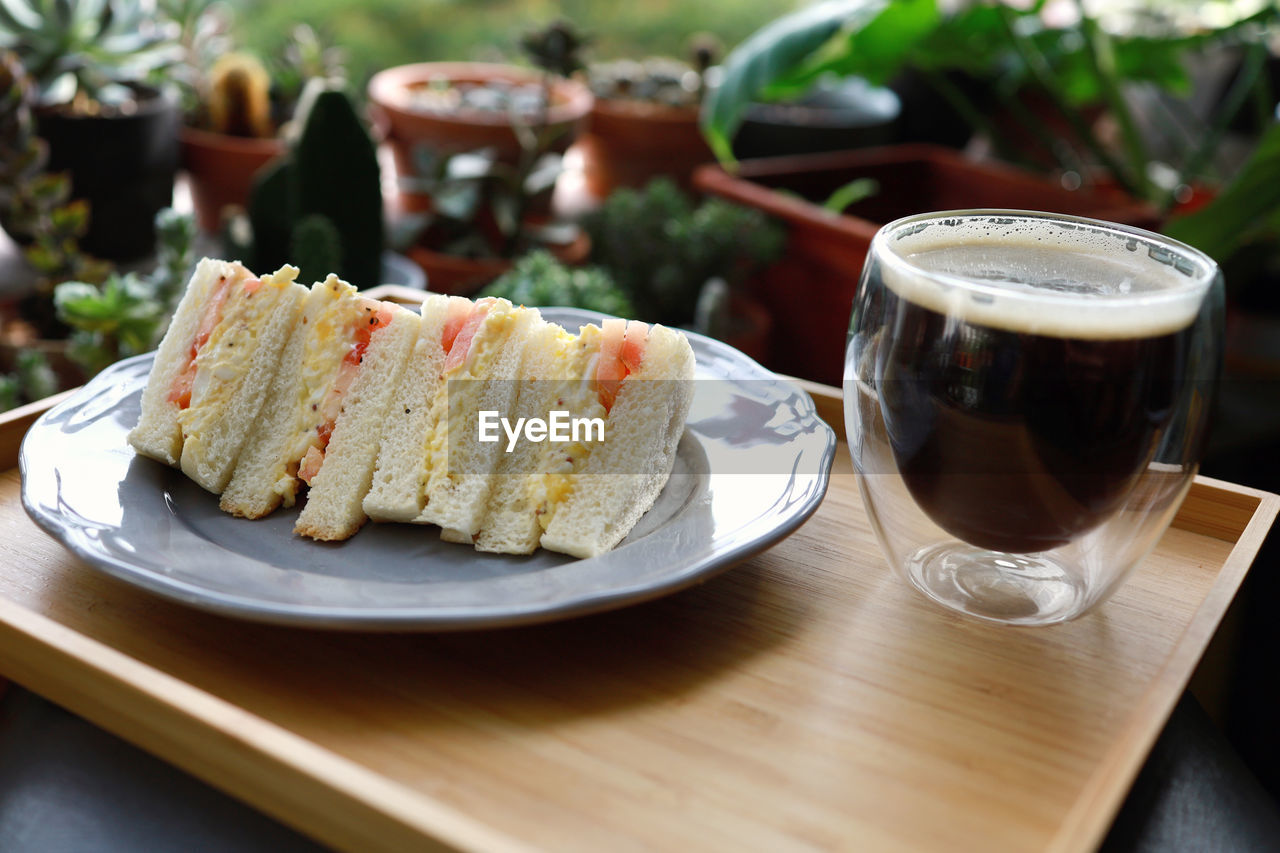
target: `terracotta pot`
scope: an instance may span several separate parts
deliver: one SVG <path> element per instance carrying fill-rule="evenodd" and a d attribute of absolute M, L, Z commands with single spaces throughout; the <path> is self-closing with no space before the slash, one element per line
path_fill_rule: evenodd
<path fill-rule="evenodd" d="M 539 83 L 542 78 L 538 71 L 497 64 L 438 62 L 397 66 L 378 73 L 369 81 L 368 92 L 374 120 L 391 148 L 399 177 L 413 176 L 413 149 L 421 143 L 447 154 L 493 147 L 503 159 L 514 163 L 522 151 L 509 117 L 505 112 L 473 110 L 439 113 L 414 110 L 413 90 L 437 80 L 465 83 L 500 81 L 511 83 Z M 585 85 L 576 81 L 559 79 L 553 84 L 549 123 L 560 134 L 554 147 L 561 152 L 567 148 L 579 131 L 592 107 L 593 97 Z"/>
<path fill-rule="evenodd" d="M 781 221 L 789 229 L 785 257 L 756 277 L 751 287 L 773 317 L 775 331 L 768 365 L 780 371 L 833 384 L 840 384 L 848 324 L 867 249 L 879 226 L 903 216 L 926 211 L 971 208 L 1027 209 L 1081 215 L 1149 228 L 1158 226 L 1159 216 L 1151 205 L 1083 190 L 1070 191 L 1049 179 L 999 163 L 970 161 L 951 149 L 925 145 L 907 145 L 836 153 L 743 161 L 734 176 L 715 166 L 701 166 L 694 174 L 697 189 L 760 209 Z M 825 211 L 819 204 L 836 189 L 861 176 L 878 180 L 880 191 L 838 215 Z"/>
<path fill-rule="evenodd" d="M 416 245 L 405 251 L 405 255 L 420 267 L 426 275 L 426 287 L 430 292 L 470 296 L 512 268 L 515 260 L 506 258 L 469 258 L 443 253 L 421 245 Z M 565 245 L 547 247 L 561 262 L 570 265 L 582 264 L 590 253 L 590 241 L 585 232 L 580 232 L 573 241 Z"/>
<path fill-rule="evenodd" d="M 697 107 L 672 107 L 640 101 L 615 99 L 596 99 L 585 133 L 577 140 L 576 147 L 582 154 L 584 178 L 588 192 L 601 199 L 620 187 L 641 188 L 658 176 L 669 176 L 686 190 L 691 187 L 692 171 L 699 165 L 713 160 L 713 156 L 699 129 Z"/>
<path fill-rule="evenodd" d="M 228 206 L 246 207 L 254 177 L 261 168 L 285 151 L 285 143 L 279 138 L 260 139 L 237 137 L 184 126 L 179 131 L 183 166 L 189 174 L 192 198 L 199 225 L 207 233 L 217 233 L 221 230 L 223 211 Z"/>

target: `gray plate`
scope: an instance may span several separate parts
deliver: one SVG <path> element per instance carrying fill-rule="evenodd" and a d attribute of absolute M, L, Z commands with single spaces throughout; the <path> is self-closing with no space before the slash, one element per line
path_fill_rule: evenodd
<path fill-rule="evenodd" d="M 371 523 L 346 543 L 320 543 L 291 534 L 298 508 L 252 522 L 220 513 L 217 500 L 174 469 L 135 455 L 125 438 L 139 416 L 140 399 L 154 356 L 146 355 L 119 362 L 41 418 L 29 429 L 20 453 L 23 503 L 34 520 L 75 554 L 110 575 L 182 603 L 231 616 L 275 623 L 346 629 L 451 630 L 549 621 L 647 600 L 689 586 L 765 548 L 790 533 L 814 512 L 825 494 L 836 441 L 805 393 L 721 342 L 689 334 L 698 364 L 693 405 L 672 476 L 656 503 L 622 544 L 604 556 L 583 560 L 543 551 L 527 557 L 481 554 L 467 547 L 440 541 L 435 527 Z M 601 316 L 573 309 L 543 309 L 544 316 L 571 329 Z"/>

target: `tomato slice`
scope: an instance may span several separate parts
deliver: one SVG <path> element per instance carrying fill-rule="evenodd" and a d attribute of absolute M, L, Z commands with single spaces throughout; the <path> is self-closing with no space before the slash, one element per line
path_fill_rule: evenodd
<path fill-rule="evenodd" d="M 196 334 L 192 341 L 184 368 L 177 376 L 168 396 L 168 400 L 184 410 L 190 406 L 196 371 L 196 359 L 200 351 L 210 338 L 214 329 L 221 320 L 225 304 L 231 292 L 231 284 L 228 276 L 221 276 L 204 308 Z M 261 285 L 261 280 L 251 277 L 241 285 L 247 294 L 253 294 Z"/>
<path fill-rule="evenodd" d="M 627 325 L 620 353 L 620 358 L 628 374 L 637 370 L 642 361 L 649 332 L 649 324 L 637 321 L 630 321 Z"/>
<path fill-rule="evenodd" d="M 312 480 L 320 470 L 324 459 L 324 451 L 313 445 L 308 450 L 306 454 L 301 461 L 298 472 L 298 476 L 309 486 Z"/>
<path fill-rule="evenodd" d="M 627 321 L 618 319 L 604 320 L 601 326 L 602 332 L 600 349 L 595 378 L 600 401 L 607 411 L 611 409 L 626 373 L 626 368 L 622 361 L 621 356 Z"/>
<path fill-rule="evenodd" d="M 476 303 L 466 321 L 458 332 L 448 348 L 443 372 L 447 373 L 463 364 L 468 356 L 475 337 L 487 316 L 493 303 L 493 299 L 482 299 Z"/>
<path fill-rule="evenodd" d="M 352 343 L 341 363 L 333 384 L 325 396 L 320 409 L 320 414 L 325 420 L 316 428 L 318 444 L 310 447 L 302 461 L 298 476 L 309 484 L 311 479 L 320 469 L 346 394 L 354 383 L 364 356 L 375 332 L 389 325 L 393 317 L 393 310 L 389 304 L 369 299 L 361 299 L 360 306 L 363 310 L 349 331 Z"/>
<path fill-rule="evenodd" d="M 447 353 L 451 350 L 452 346 L 463 326 L 474 309 L 474 305 L 467 299 L 459 297 L 451 297 L 447 308 L 446 319 L 442 333 L 442 348 Z"/>
<path fill-rule="evenodd" d="M 344 360 L 349 363 L 358 364 L 362 362 L 363 356 L 367 350 L 374 332 L 390 324 L 393 316 L 391 306 L 386 303 L 365 299 L 361 299 L 361 307 L 365 309 L 365 314 L 359 320 L 352 334 L 353 343 Z"/>

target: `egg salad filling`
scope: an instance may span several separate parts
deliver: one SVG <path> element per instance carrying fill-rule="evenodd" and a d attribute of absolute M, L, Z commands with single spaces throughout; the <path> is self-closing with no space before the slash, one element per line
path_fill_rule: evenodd
<path fill-rule="evenodd" d="M 309 484 L 323 464 L 324 454 L 347 395 L 359 372 L 361 363 L 374 333 L 390 324 L 392 312 L 386 304 L 358 296 L 355 288 L 332 277 L 317 287 L 327 289 L 333 296 L 321 309 L 304 316 L 303 322 L 310 326 L 299 371 L 299 394 L 290 438 L 280 464 L 275 490 L 283 499 L 286 506 L 291 506 L 296 498 L 299 480 Z"/>
<path fill-rule="evenodd" d="M 191 360 L 178 379 L 169 398 L 180 407 L 178 418 L 183 430 L 184 440 L 200 441 L 205 432 L 230 403 L 250 365 L 250 357 L 258 345 L 259 336 L 279 302 L 281 291 L 293 285 L 290 277 L 265 276 L 261 279 L 251 277 L 240 281 L 222 280 L 211 298 L 191 347 Z"/>
<path fill-rule="evenodd" d="M 206 348 L 222 321 L 226 302 L 238 285 L 249 297 L 261 286 L 261 280 L 249 277 L 246 271 L 234 279 L 222 274 L 214 286 L 204 307 L 197 330 L 190 344 L 184 366 L 175 379 L 167 399 L 183 410 L 190 408 L 199 370 L 197 361 L 202 350 Z"/>
<path fill-rule="evenodd" d="M 560 383 L 551 408 L 573 412 L 575 416 L 604 419 L 608 415 L 599 397 L 595 376 L 599 360 L 600 328 L 588 324 L 577 337 L 565 333 L 564 358 L 569 362 L 561 375 L 570 377 Z M 577 442 L 547 444 L 535 474 L 527 479 L 528 499 L 543 530 L 549 525 L 559 505 L 569 497 L 575 484 L 574 474 L 580 471 L 591 451 L 589 443 Z"/>
<path fill-rule="evenodd" d="M 476 408 L 484 383 L 476 380 L 488 378 L 493 360 L 500 353 L 520 310 L 492 299 L 482 299 L 477 302 L 455 337 L 447 329 L 441 343 L 447 353 L 444 368 L 444 380 L 433 403 L 432 427 L 424 443 L 424 465 L 420 473 L 420 494 L 425 495 L 432 476 L 448 476 L 449 423 L 451 407 L 454 411 L 471 412 Z M 462 380 L 450 390 L 450 383 L 454 380 Z"/>

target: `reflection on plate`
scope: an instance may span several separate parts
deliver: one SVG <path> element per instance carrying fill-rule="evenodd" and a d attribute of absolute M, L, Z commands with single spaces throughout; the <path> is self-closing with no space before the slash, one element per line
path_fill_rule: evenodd
<path fill-rule="evenodd" d="M 291 534 L 298 510 L 281 510 L 261 521 L 245 521 L 220 512 L 217 501 L 176 470 L 135 455 L 125 438 L 136 421 L 152 355 L 144 355 L 115 364 L 70 399 L 48 412 L 29 430 L 21 450 L 23 502 L 36 522 L 80 557 L 113 576 L 186 604 L 231 616 L 285 624 L 354 629 L 442 630 L 530 623 L 604 610 L 657 597 L 697 582 L 772 544 L 799 526 L 822 502 L 835 449 L 835 435 L 817 416 L 809 396 L 726 345 L 690 333 L 698 365 L 694 401 L 672 477 L 657 502 L 617 549 L 586 561 L 544 551 L 525 557 L 485 554 L 439 540 L 435 527 L 371 523 L 346 543 L 320 543 Z M 601 316 L 573 309 L 543 309 L 544 316 L 572 329 Z"/>

